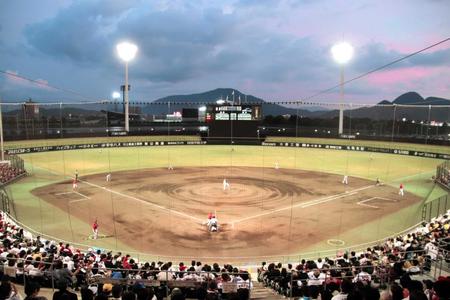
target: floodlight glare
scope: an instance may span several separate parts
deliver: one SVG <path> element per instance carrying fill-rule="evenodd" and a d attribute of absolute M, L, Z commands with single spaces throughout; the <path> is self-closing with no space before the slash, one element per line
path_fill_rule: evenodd
<path fill-rule="evenodd" d="M 119 57 L 126 62 L 128 62 L 132 60 L 135 56 L 137 52 L 138 48 L 136 45 L 128 42 L 125 42 L 118 44 L 116 47 Z"/>
<path fill-rule="evenodd" d="M 331 52 L 335 61 L 339 63 L 340 64 L 344 64 L 348 62 L 351 59 L 353 55 L 353 47 L 349 44 L 345 42 L 342 42 L 335 45 L 331 48 Z"/>
<path fill-rule="evenodd" d="M 200 106 L 198 110 L 201 112 L 205 112 L 206 110 L 206 106 L 201 106 L 201 108 Z"/>
<path fill-rule="evenodd" d="M 119 92 L 115 91 L 112 93 L 112 98 L 115 99 L 116 99 L 120 98 L 121 94 Z"/>

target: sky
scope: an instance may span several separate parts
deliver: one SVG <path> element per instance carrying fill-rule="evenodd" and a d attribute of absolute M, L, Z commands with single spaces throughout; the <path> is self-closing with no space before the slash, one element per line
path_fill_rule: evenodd
<path fill-rule="evenodd" d="M 271 101 L 301 100 L 339 83 L 340 66 L 333 60 L 330 49 L 336 42 L 345 41 L 354 46 L 354 58 L 343 67 L 346 80 L 442 40 L 450 37 L 450 0 L 398 0 L 394 1 L 302 0 L 237 0 L 233 1 L 217 0 L 156 0 L 152 1 L 134 0 L 77 0 L 44 0 L 34 1 L 0 1 L 0 69 L 36 80 L 44 84 L 34 84 L 0 73 L 0 97 L 5 101 L 22 101 L 29 98 L 44 101 L 82 101 L 110 99 L 124 81 L 124 64 L 118 57 L 115 46 L 122 41 L 134 42 L 139 48 L 136 58 L 129 63 L 130 97 L 132 101 L 151 101 L 167 95 L 199 93 L 217 88 L 231 88 Z M 391 67 L 345 86 L 345 101 L 356 103 L 375 103 L 385 99 L 390 100 L 408 91 L 418 91 L 423 97 L 433 96 L 450 98 L 450 41 Z M 339 102 L 339 89 L 310 99 L 319 102 Z M 49 88 L 46 83 L 84 96 Z"/>

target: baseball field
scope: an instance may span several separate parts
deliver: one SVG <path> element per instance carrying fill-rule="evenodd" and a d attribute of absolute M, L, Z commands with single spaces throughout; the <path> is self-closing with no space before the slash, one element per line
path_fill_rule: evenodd
<path fill-rule="evenodd" d="M 250 262 L 269 257 L 283 259 L 290 257 L 322 255 L 340 248 L 362 247 L 366 244 L 400 232 L 421 221 L 421 208 L 426 201 L 447 193 L 432 182 L 431 177 L 442 160 L 392 154 L 292 147 L 185 145 L 178 146 L 130 147 L 58 151 L 23 154 L 29 176 L 9 186 L 9 192 L 14 200 L 14 212 L 20 222 L 37 232 L 84 247 L 99 247 L 162 258 L 203 258 L 207 260 L 228 260 Z M 384 143 L 382 147 L 402 147 L 414 150 L 448 153 L 447 147 L 407 144 L 399 145 Z M 41 141 L 42 145 L 71 144 L 91 142 L 113 142 L 112 137 L 102 139 Z M 208 232 L 204 223 L 209 212 L 217 214 L 220 230 L 216 233 Z M 97 218 L 100 228 L 100 239 L 92 240 L 91 224 Z M 72 189 L 72 179 L 77 171 L 80 179 L 77 190 Z M 400 182 L 405 186 L 405 196 L 398 195 Z M 27 145 L 21 142 L 8 144 L 10 148 Z M 222 183 L 226 178 L 231 188 L 224 190 Z M 341 183 L 344 175 L 350 176 L 348 184 Z M 186 137 L 164 137 L 171 140 L 178 139 L 186 140 Z M 160 137 L 145 137 L 138 140 L 162 139 Z M 107 174 L 111 174 L 111 182 L 105 180 Z M 365 142 L 365 146 L 374 146 L 373 142 Z M 378 177 L 382 185 L 374 184 Z"/>

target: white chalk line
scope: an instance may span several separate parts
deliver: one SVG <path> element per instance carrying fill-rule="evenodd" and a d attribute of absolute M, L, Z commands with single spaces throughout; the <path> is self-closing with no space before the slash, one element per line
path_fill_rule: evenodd
<path fill-rule="evenodd" d="M 96 187 L 100 189 L 108 191 L 111 193 L 118 195 L 122 197 L 127 198 L 138 201 L 144 204 L 152 206 L 164 211 L 175 214 L 192 219 L 200 223 L 204 221 L 204 220 L 175 210 L 166 208 L 166 207 L 157 204 L 132 196 L 116 191 L 113 190 L 106 187 L 103 187 L 99 185 L 89 182 L 82 180 L 78 180 L 81 182 L 91 186 Z"/>
<path fill-rule="evenodd" d="M 241 222 L 267 215 L 273 214 L 278 212 L 292 209 L 297 208 L 305 208 L 316 205 L 332 201 L 338 199 L 353 195 L 360 191 L 373 187 L 373 185 L 368 185 L 370 186 L 366 186 L 352 190 L 341 193 L 320 198 L 309 201 L 296 204 L 284 207 L 258 214 L 254 215 L 244 218 L 236 220 L 231 222 L 232 224 Z"/>
<path fill-rule="evenodd" d="M 77 199 L 69 201 L 70 204 L 77 202 L 85 201 L 89 200 L 85 198 L 80 198 L 82 199 Z"/>
<path fill-rule="evenodd" d="M 373 197 L 360 201 L 355 204 L 359 205 L 369 207 L 377 209 L 381 208 L 380 207 L 373 205 L 367 204 L 365 203 L 371 201 L 375 199 L 379 199 L 384 201 L 393 202 L 397 202 L 397 200 L 393 199 L 386 198 L 380 197 L 374 196 L 376 197 Z"/>
<path fill-rule="evenodd" d="M 163 211 L 176 214 L 196 221 L 202 223 L 204 220 L 175 210 L 166 208 L 166 207 L 150 202 L 147 201 L 136 197 L 121 193 L 105 187 L 79 179 L 78 181 L 98 188 L 104 190 L 108 191 L 119 196 L 127 198 L 138 201 L 147 205 L 149 205 L 157 208 Z M 50 171 L 52 170 L 46 170 L 48 169 L 41 167 L 37 167 L 44 170 Z M 66 176 L 67 178 L 74 179 L 74 178 L 70 176 Z"/>

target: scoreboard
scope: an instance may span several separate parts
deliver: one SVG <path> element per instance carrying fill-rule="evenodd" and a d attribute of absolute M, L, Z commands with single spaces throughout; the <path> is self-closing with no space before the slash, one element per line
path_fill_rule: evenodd
<path fill-rule="evenodd" d="M 205 114 L 206 123 L 208 124 L 210 138 L 229 139 L 240 138 L 255 139 L 259 137 L 258 132 L 258 127 L 262 118 L 262 111 L 260 105 L 243 104 L 245 105 L 211 105 L 207 107 Z"/>
<path fill-rule="evenodd" d="M 206 116 L 206 122 L 219 121 L 261 121 L 261 105 L 212 105 L 207 107 Z"/>

